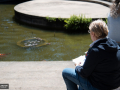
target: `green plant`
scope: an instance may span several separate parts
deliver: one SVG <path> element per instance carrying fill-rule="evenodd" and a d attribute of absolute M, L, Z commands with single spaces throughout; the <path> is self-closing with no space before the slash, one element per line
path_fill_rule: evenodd
<path fill-rule="evenodd" d="M 107 18 L 103 18 L 105 19 L 101 19 L 107 24 Z"/>
<path fill-rule="evenodd" d="M 48 17 L 47 15 L 46 19 L 50 22 L 55 22 L 56 20 L 56 18 L 52 17 Z"/>
<path fill-rule="evenodd" d="M 72 16 L 68 19 L 64 20 L 65 24 L 66 22 L 65 27 L 67 29 L 74 30 L 78 30 L 84 32 L 86 32 L 88 29 L 89 25 L 92 20 L 91 18 L 85 18 L 85 16 L 84 15 L 80 15 L 78 16 L 74 15 Z"/>
<path fill-rule="evenodd" d="M 60 17 L 58 17 L 59 22 L 60 21 L 65 20 Z"/>

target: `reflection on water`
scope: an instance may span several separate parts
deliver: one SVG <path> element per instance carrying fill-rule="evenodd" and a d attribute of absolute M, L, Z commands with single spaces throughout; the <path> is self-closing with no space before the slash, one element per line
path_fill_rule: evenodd
<path fill-rule="evenodd" d="M 13 20 L 14 12 L 14 5 L 0 5 L 0 53 L 11 53 L 5 57 L 1 58 L 0 57 L 0 61 L 40 61 L 44 60 L 49 61 L 68 60 L 70 60 L 79 56 L 79 55 L 83 55 L 86 50 L 88 50 L 89 46 L 89 45 L 91 42 L 89 34 L 79 35 L 69 35 L 64 33 L 56 32 L 54 37 L 54 32 L 46 31 L 37 28 L 27 27 L 26 27 L 17 23 Z M 52 43 L 49 45 L 38 47 L 30 47 L 26 48 L 20 47 L 17 45 L 17 42 L 24 39 L 32 38 L 35 37 L 39 37 L 44 39 L 48 41 L 48 43 Z"/>

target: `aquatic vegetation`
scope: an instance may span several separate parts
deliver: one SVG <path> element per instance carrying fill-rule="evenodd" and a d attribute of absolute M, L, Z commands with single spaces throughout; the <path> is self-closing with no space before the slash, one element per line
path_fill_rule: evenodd
<path fill-rule="evenodd" d="M 75 30 L 73 31 L 87 32 L 90 22 L 91 24 L 92 18 L 87 18 L 83 15 L 79 15 L 79 16 L 74 15 L 72 16 L 68 19 L 65 20 L 65 24 L 66 22 L 65 27 L 66 29 Z"/>
<path fill-rule="evenodd" d="M 75 16 L 77 15 L 73 15 L 69 18 L 62 18 L 58 17 L 60 18 L 46 17 L 47 20 L 49 20 L 47 21 L 52 23 L 55 22 L 53 23 L 57 22 L 55 23 L 60 22 L 64 22 L 64 26 L 63 26 L 65 30 L 69 32 L 69 31 L 72 32 L 70 31 L 74 32 L 78 31 L 76 32 L 87 32 L 89 25 L 92 20 L 92 18 L 87 18 L 83 15 Z"/>

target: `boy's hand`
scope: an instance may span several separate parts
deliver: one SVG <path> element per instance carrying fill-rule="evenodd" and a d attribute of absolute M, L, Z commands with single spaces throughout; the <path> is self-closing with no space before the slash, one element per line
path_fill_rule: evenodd
<path fill-rule="evenodd" d="M 81 63 L 80 61 L 79 63 L 75 63 L 75 66 L 82 66 L 80 65 Z"/>

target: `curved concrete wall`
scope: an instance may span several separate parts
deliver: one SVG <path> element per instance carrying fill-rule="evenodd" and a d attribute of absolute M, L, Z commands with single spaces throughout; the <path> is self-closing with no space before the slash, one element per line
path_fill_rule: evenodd
<path fill-rule="evenodd" d="M 65 29 L 64 27 L 65 23 L 64 20 L 61 21 L 57 18 L 60 17 L 64 19 L 65 18 L 69 18 L 70 16 L 75 14 L 76 15 L 80 15 L 82 13 L 86 15 L 88 16 L 86 17 L 90 17 L 94 19 L 99 18 L 106 18 L 107 16 L 107 12 L 109 12 L 109 8 L 107 6 L 106 8 L 106 2 L 105 4 L 102 2 L 91 3 L 87 2 L 83 2 L 77 1 L 78 2 L 70 1 L 61 1 L 57 2 L 59 1 L 54 2 L 42 1 L 29 1 L 31 2 L 27 2 L 19 4 L 18 5 L 14 7 L 15 14 L 15 18 L 19 21 L 23 22 L 27 24 L 39 26 L 43 27 L 56 28 L 61 29 Z M 46 16 L 53 17 L 57 20 L 55 21 L 50 22 L 50 21 L 46 19 Z M 95 3 L 100 3 L 100 5 L 99 5 Z M 80 8 L 84 8 L 84 10 L 82 9 Z M 89 0 L 92 2 L 94 1 Z M 108 4 L 107 4 L 108 6 L 110 5 Z M 105 6 L 103 6 L 104 4 Z M 86 6 L 87 5 L 89 6 Z M 88 9 L 89 8 L 91 9 Z M 97 8 L 99 9 L 96 9 Z"/>
<path fill-rule="evenodd" d="M 38 26 L 51 28 L 64 29 L 64 26 L 65 22 L 63 21 L 61 21 L 57 19 L 56 20 L 55 22 L 51 22 L 46 19 L 46 17 L 41 17 L 28 15 L 15 11 L 15 19 L 21 22 L 26 23 L 30 25 L 33 25 Z"/>

